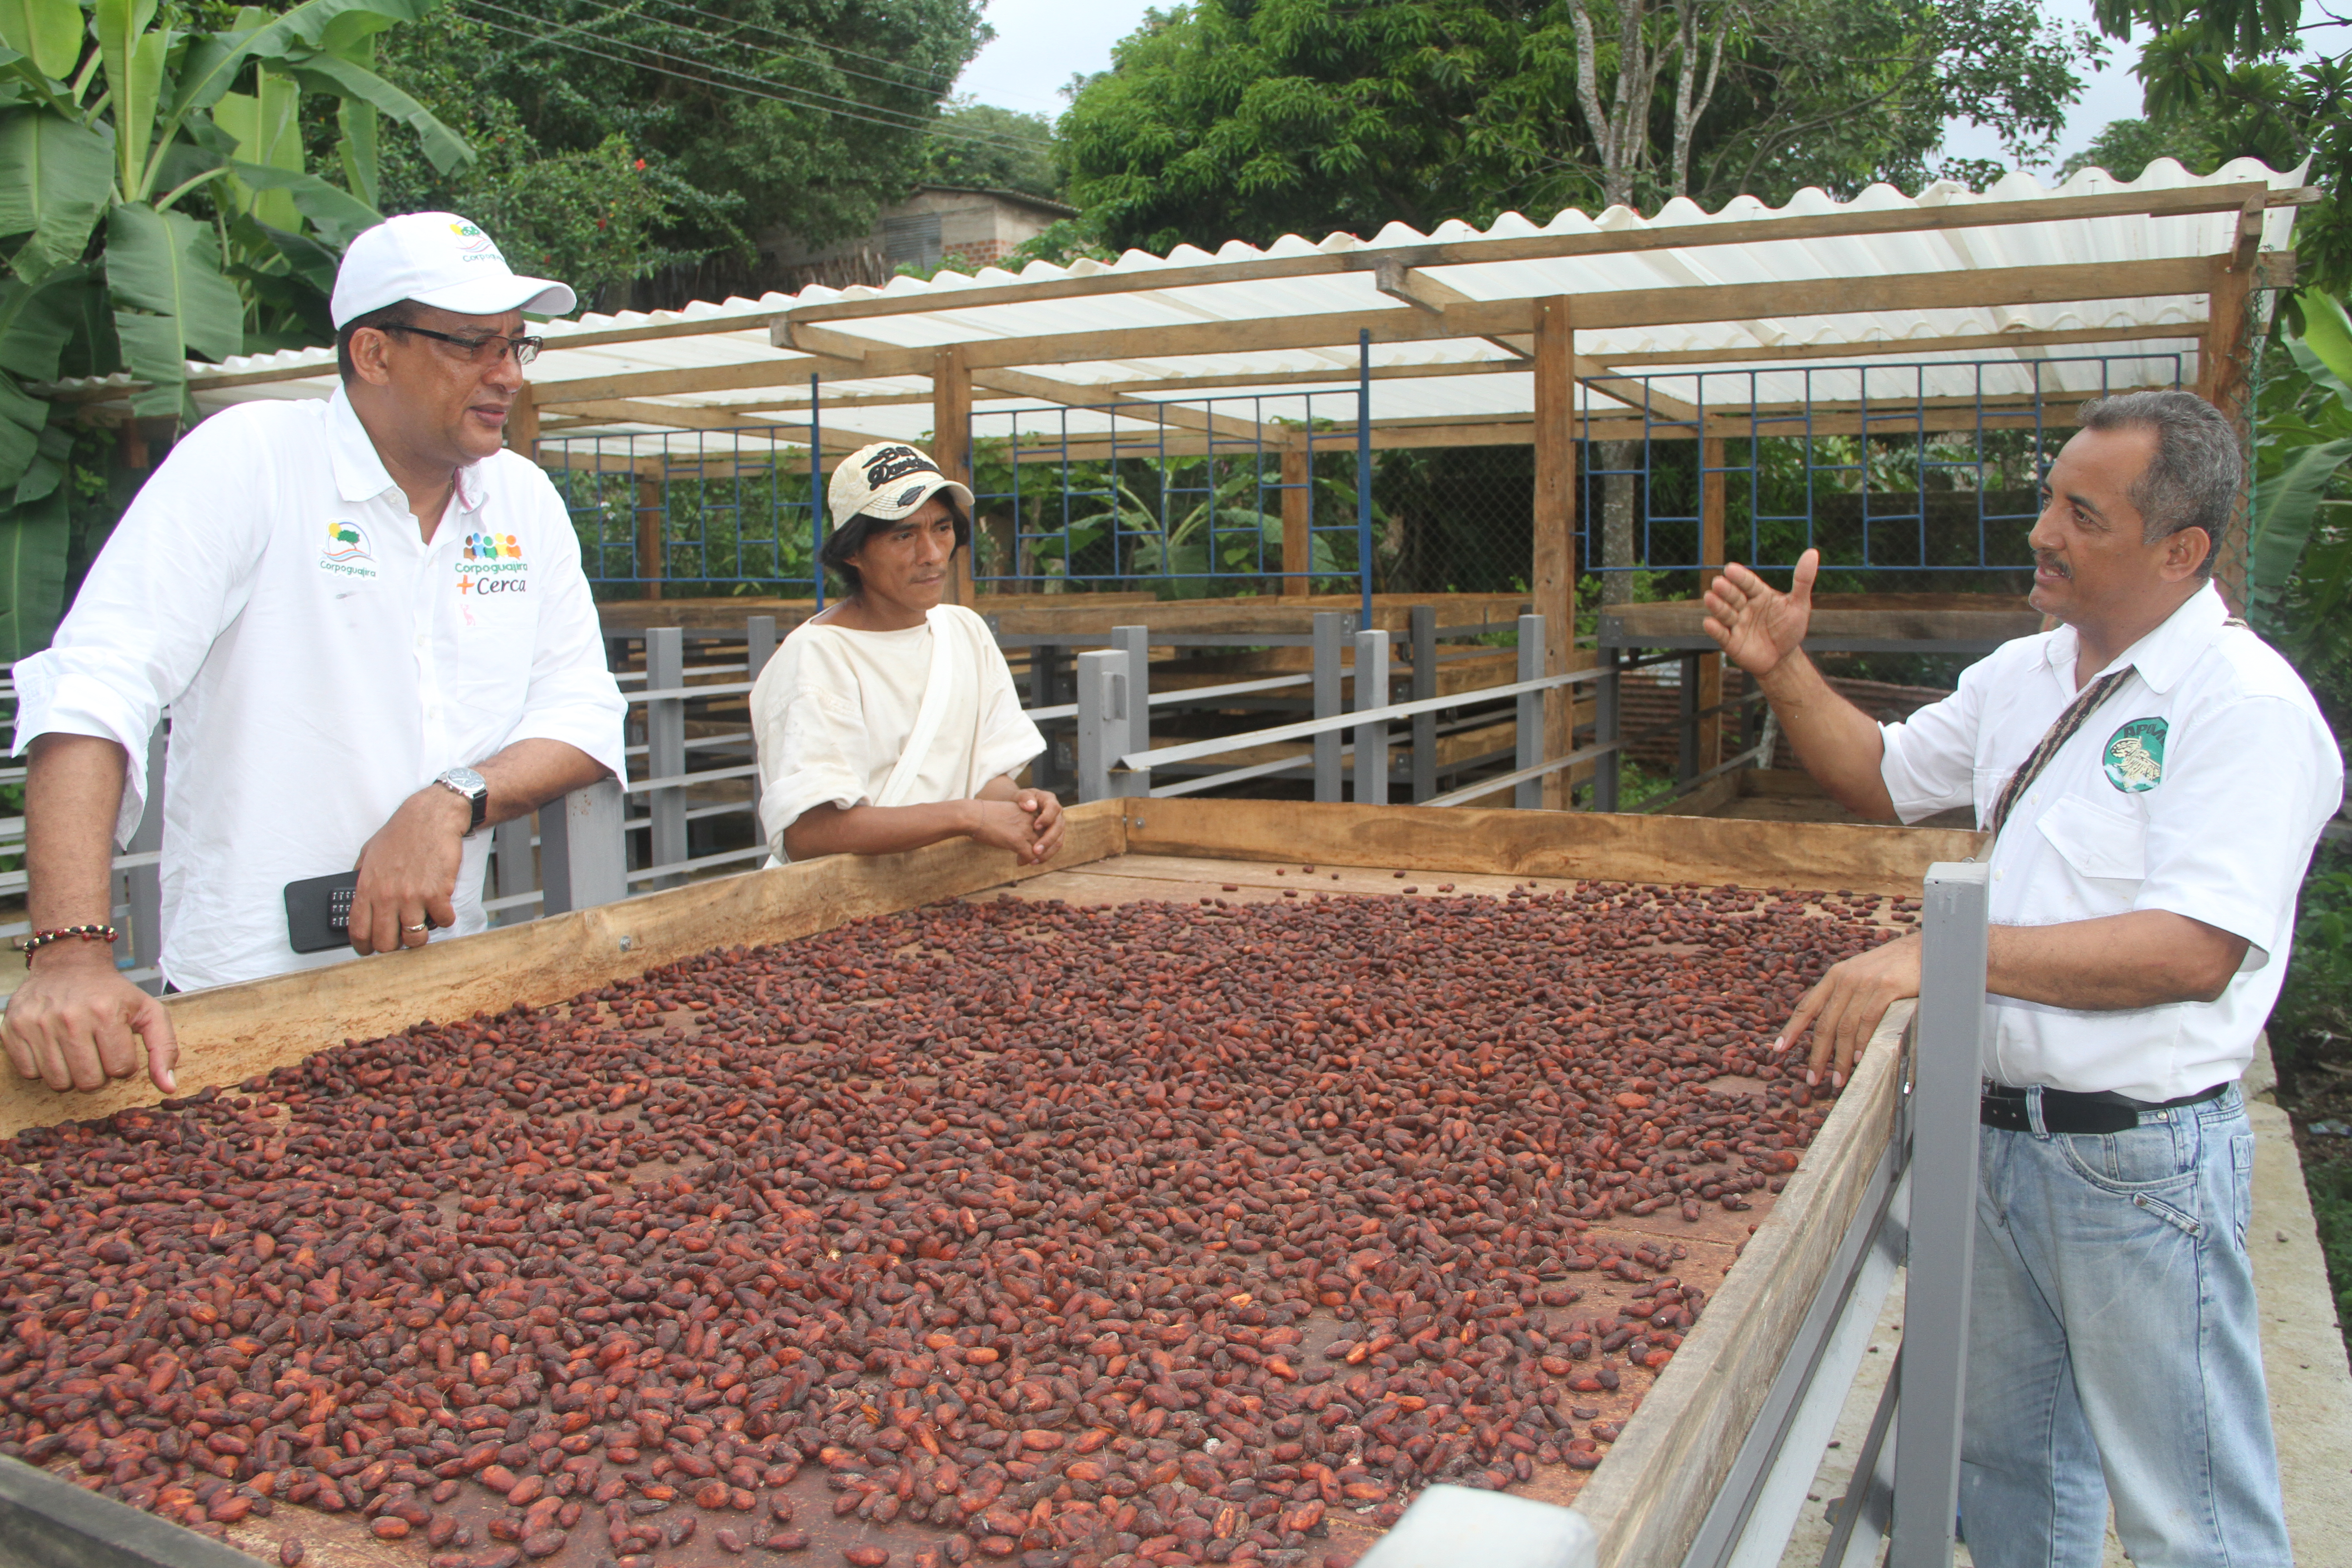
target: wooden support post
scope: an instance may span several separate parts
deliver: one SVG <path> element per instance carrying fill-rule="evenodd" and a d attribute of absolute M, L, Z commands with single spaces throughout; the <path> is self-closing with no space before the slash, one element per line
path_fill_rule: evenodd
<path fill-rule="evenodd" d="M 1707 583 L 1726 562 L 1725 520 L 1727 476 L 1723 471 L 1726 442 L 1718 437 L 1702 442 L 1700 590 L 1703 595 Z M 1696 703 L 1703 715 L 1698 722 L 1697 767 L 1702 773 L 1721 763 L 1724 716 L 1719 710 L 1724 691 L 1723 661 L 1720 653 L 1702 654 L 1697 666 Z"/>
<path fill-rule="evenodd" d="M 662 595 L 662 578 L 666 575 L 665 558 L 666 483 L 663 458 L 641 459 L 636 465 L 636 565 L 638 577 L 642 580 L 641 597 L 657 601 Z"/>
<path fill-rule="evenodd" d="M 1545 631 L 1544 669 L 1550 674 L 1567 670 L 1575 633 L 1575 447 L 1573 439 L 1574 348 L 1570 300 L 1564 296 L 1534 301 L 1534 489 L 1532 593 L 1535 613 L 1543 617 Z M 1560 747 L 1573 747 L 1572 698 L 1568 688 L 1545 693 L 1545 731 Z M 1570 784 L 1566 769 L 1544 776 L 1543 801 L 1546 809 L 1566 809 Z"/>
<path fill-rule="evenodd" d="M 1311 568 L 1312 530 L 1311 454 L 1302 441 L 1283 447 L 1280 458 L 1282 542 L 1282 566 L 1285 574 L 1280 589 L 1281 596 L 1307 596 L 1312 593 L 1312 580 L 1302 574 Z"/>
<path fill-rule="evenodd" d="M 519 391 L 509 409 L 505 426 L 506 447 L 536 462 L 540 433 L 540 421 L 532 387 L 526 382 Z"/>
<path fill-rule="evenodd" d="M 954 344 L 935 351 L 932 364 L 933 416 L 932 456 L 942 474 L 967 486 L 971 485 L 970 435 L 972 384 L 964 345 Z M 972 551 L 968 547 L 956 552 L 950 577 L 950 601 L 969 608 L 976 605 L 977 591 L 973 581 Z"/>
<path fill-rule="evenodd" d="M 2248 319 L 2255 272 L 2251 247 L 2242 244 L 2239 255 L 2218 262 L 2209 298 L 2209 316 L 2200 346 L 2196 391 L 2228 417 L 2251 464 Z M 2249 518 L 2242 486 L 2223 539 L 2217 542 L 2216 578 L 2234 615 L 2245 613 Z"/>

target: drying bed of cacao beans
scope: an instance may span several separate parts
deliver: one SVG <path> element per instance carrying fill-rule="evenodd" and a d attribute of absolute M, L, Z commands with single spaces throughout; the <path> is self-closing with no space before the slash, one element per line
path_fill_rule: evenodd
<path fill-rule="evenodd" d="M 717 952 L 553 1005 L 353 1042 L 239 1086 L 0 1143 L 0 1449 L 277 1561 L 483 1567 L 835 1562 L 908 1568 L 1004 1559 L 1033 1568 L 1349 1563 L 1424 1484 L 1442 1479 L 1566 1500 L 1670 1357 L 1826 1111 L 1763 1047 L 1819 971 L 1916 920 L 1916 904 L 1832 895 L 1593 884 L 1475 896 L 1300 897 L 1292 889 L 1089 908 L 1009 898 L 932 906 L 773 947 Z"/>

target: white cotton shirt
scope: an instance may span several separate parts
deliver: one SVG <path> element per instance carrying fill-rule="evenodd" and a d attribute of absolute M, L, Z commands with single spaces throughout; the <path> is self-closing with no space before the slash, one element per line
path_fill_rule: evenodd
<path fill-rule="evenodd" d="M 751 693 L 751 710 L 758 754 L 761 826 L 775 859 L 784 861 L 783 832 L 805 812 L 825 803 L 845 809 L 878 801 L 914 731 L 940 639 L 946 639 L 947 714 L 921 760 L 911 788 L 892 805 L 919 805 L 971 798 L 993 778 L 1013 774 L 1045 751 L 1044 738 L 1022 709 L 1009 668 L 982 617 L 958 605 L 935 606 L 925 625 L 890 633 L 856 630 L 827 623 L 806 624 L 793 631 L 771 659 Z"/>
<path fill-rule="evenodd" d="M 2323 825 L 2342 805 L 2342 757 L 2308 689 L 2282 657 L 2243 626 L 2230 626 L 2220 593 L 2209 584 L 2106 668 L 2134 671 L 2060 750 L 2019 802 L 1990 855 L 1990 921 L 2004 927 L 2062 924 L 2148 909 L 2172 911 L 2246 939 L 2250 948 L 2220 999 L 2122 1011 L 2081 1011 L 1994 997 L 1982 1072 L 1996 1082 L 2168 1100 L 2241 1076 L 2282 986 L 2301 882 Z M 1883 778 L 1904 821 L 1972 804 L 1983 823 L 2006 784 L 2076 695 L 2077 634 L 2063 628 L 2009 643 L 1964 672 L 1953 696 L 1884 730 Z"/>
<path fill-rule="evenodd" d="M 125 841 L 141 821 L 148 739 L 163 709 L 171 709 L 161 865 L 163 977 L 185 990 L 350 960 L 350 949 L 299 955 L 290 946 L 282 891 L 289 881 L 352 870 L 362 847 L 407 797 L 450 767 L 475 764 L 525 738 L 563 741 L 621 774 L 624 704 L 607 667 L 574 531 L 553 485 L 527 458 L 504 451 L 459 471 L 457 494 L 428 544 L 340 387 L 330 400 L 255 402 L 226 409 L 188 432 L 142 489 L 100 554 L 49 648 L 16 666 L 19 707 L 16 750 L 48 731 L 111 738 L 130 754 L 116 837 Z M 456 935 L 485 929 L 480 893 L 489 835 L 466 839 L 455 896 Z"/>

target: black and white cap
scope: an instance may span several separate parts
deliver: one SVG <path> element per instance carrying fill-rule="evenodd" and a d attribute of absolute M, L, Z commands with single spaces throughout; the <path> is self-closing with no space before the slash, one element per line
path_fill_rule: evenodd
<path fill-rule="evenodd" d="M 866 446 L 838 465 L 830 480 L 828 501 L 835 529 L 860 514 L 893 522 L 911 514 L 943 489 L 954 495 L 969 518 L 975 503 L 970 488 L 943 475 L 930 456 L 908 443 L 883 442 Z"/>

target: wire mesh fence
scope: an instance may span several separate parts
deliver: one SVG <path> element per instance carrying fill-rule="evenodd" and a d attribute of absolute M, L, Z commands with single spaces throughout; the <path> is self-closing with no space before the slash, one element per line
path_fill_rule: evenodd
<path fill-rule="evenodd" d="M 1719 514 L 1720 556 L 1784 570 L 1808 547 L 1822 552 L 1824 591 L 2023 592 L 2042 471 L 2073 427 L 2072 405 L 2115 390 L 2182 384 L 2185 354 L 2169 350 L 2049 357 L 1674 372 L 1594 378 L 1597 389 L 1643 414 L 1633 434 L 1578 441 L 1577 566 L 1607 600 L 1685 596 L 1697 592 L 1712 510 Z M 974 575 L 984 593 L 1150 592 L 1161 598 L 1285 593 L 1523 592 L 1531 578 L 1534 454 L 1528 445 L 1387 449 L 1369 454 L 1370 496 L 1360 496 L 1359 387 L 1336 390 L 979 412 L 973 416 Z M 580 531 L 590 578 L 606 594 L 819 595 L 820 483 L 805 447 L 783 447 L 772 427 L 643 437 L 551 437 L 541 448 Z M 2218 384 L 2243 405 L 2253 385 L 2243 373 Z M 2227 544 L 2243 560 L 2243 528 Z"/>
<path fill-rule="evenodd" d="M 582 542 L 583 566 L 590 580 L 605 596 L 712 595 L 754 591 L 789 596 L 815 596 L 821 588 L 815 556 L 823 536 L 822 512 L 811 501 L 824 488 L 808 447 L 782 445 L 770 431 L 677 432 L 648 442 L 630 436 L 553 437 L 541 439 L 540 460 L 561 493 Z"/>
<path fill-rule="evenodd" d="M 974 574 L 983 591 L 1150 591 L 1167 599 L 1237 593 L 1353 591 L 1360 582 L 1366 521 L 1358 504 L 1357 390 L 1160 402 L 1134 400 L 1076 407 L 981 411 L 972 418 L 972 465 L 977 520 Z"/>

